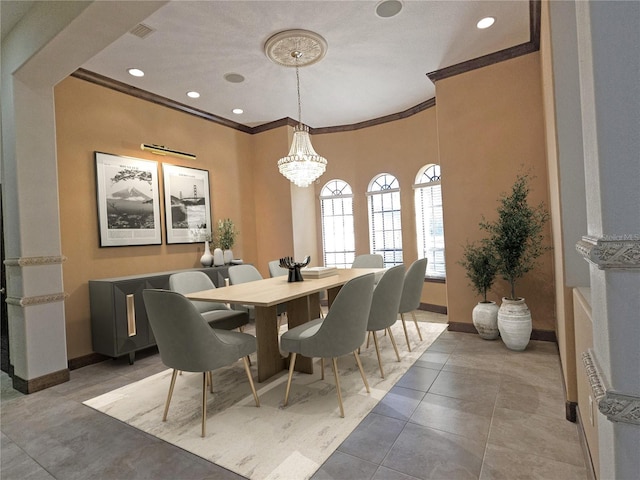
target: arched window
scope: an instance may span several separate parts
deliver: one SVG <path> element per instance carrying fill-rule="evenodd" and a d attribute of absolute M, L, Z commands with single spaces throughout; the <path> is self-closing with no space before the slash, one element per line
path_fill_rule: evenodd
<path fill-rule="evenodd" d="M 385 267 L 403 264 L 400 197 L 400 191 L 397 179 L 392 175 L 384 173 L 377 176 L 371 182 L 367 193 L 368 201 L 370 236 L 370 249 L 371 253 L 383 255 Z"/>
<path fill-rule="evenodd" d="M 422 167 L 418 173 L 414 187 L 418 254 L 419 258 L 428 258 L 426 276 L 445 278 L 446 273 L 445 262 L 444 235 L 440 167 L 435 163 Z"/>
<path fill-rule="evenodd" d="M 353 207 L 353 197 L 350 185 L 342 180 L 336 179 L 328 182 L 321 190 L 320 197 L 322 232 L 324 265 L 345 268 L 350 267 L 355 257 L 355 241 Z"/>

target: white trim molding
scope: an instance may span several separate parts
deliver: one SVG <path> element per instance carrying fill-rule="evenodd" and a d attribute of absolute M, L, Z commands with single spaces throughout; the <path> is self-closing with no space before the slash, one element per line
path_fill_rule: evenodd
<path fill-rule="evenodd" d="M 581 240 L 576 244 L 576 250 L 589 262 L 595 265 L 600 269 L 631 269 L 640 268 L 640 234 L 632 234 L 630 235 L 605 235 L 601 237 L 583 236 Z"/>
<path fill-rule="evenodd" d="M 26 307 L 64 301 L 68 295 L 65 293 L 57 293 L 53 294 L 43 295 L 38 296 L 24 297 L 7 297 L 5 301 L 8 304 L 22 307 Z"/>
<path fill-rule="evenodd" d="M 39 266 L 48 265 L 61 264 L 67 260 L 67 257 L 63 256 L 38 256 L 36 257 L 25 257 L 11 258 L 5 259 L 4 264 L 9 267 L 14 267 Z"/>
<path fill-rule="evenodd" d="M 636 425 L 640 425 L 640 397 L 631 395 L 623 394 L 610 390 L 606 385 L 597 365 L 593 354 L 590 350 L 582 353 L 583 364 L 585 368 L 593 396 L 600 412 L 606 416 L 610 421 Z"/>

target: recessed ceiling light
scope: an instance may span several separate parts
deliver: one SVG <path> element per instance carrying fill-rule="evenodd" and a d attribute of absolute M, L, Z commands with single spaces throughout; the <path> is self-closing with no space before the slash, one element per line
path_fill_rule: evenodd
<path fill-rule="evenodd" d="M 376 13 L 379 17 L 386 18 L 392 17 L 398 14 L 402 10 L 403 6 L 401 1 L 397 0 L 384 0 L 376 5 Z"/>
<path fill-rule="evenodd" d="M 144 76 L 144 72 L 141 70 L 137 68 L 132 68 L 128 69 L 128 71 L 129 74 L 136 77 L 140 77 Z"/>
<path fill-rule="evenodd" d="M 235 114 L 239 115 L 243 113 L 243 109 L 239 108 L 235 108 L 231 111 Z"/>
<path fill-rule="evenodd" d="M 224 75 L 225 80 L 232 83 L 240 83 L 244 81 L 246 79 L 241 74 L 233 73 L 228 73 Z"/>
<path fill-rule="evenodd" d="M 492 17 L 486 17 L 477 22 L 477 28 L 480 29 L 485 29 L 491 27 L 494 23 L 496 18 Z"/>
<path fill-rule="evenodd" d="M 199 98 L 201 94 L 195 91 L 190 91 L 186 93 L 187 96 L 191 98 Z"/>

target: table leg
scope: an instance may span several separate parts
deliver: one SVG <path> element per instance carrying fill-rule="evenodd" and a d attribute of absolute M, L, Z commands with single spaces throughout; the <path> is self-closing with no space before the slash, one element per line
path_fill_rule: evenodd
<path fill-rule="evenodd" d="M 279 341 L 277 327 L 277 315 L 276 306 L 268 307 L 262 307 L 256 306 L 256 328 L 258 381 L 262 382 L 281 371 L 285 368 L 285 359 L 281 356 L 279 348 Z"/>
<path fill-rule="evenodd" d="M 307 297 L 303 297 L 291 300 L 287 304 L 288 327 L 292 328 L 305 323 L 311 320 L 319 317 L 319 294 L 312 294 Z M 304 373 L 313 373 L 313 364 L 311 358 L 300 355 L 296 357 L 295 370 Z"/>
<path fill-rule="evenodd" d="M 341 290 L 342 286 L 338 286 L 330 289 L 329 288 L 327 292 L 328 306 L 330 307 L 335 299 L 340 290 Z"/>

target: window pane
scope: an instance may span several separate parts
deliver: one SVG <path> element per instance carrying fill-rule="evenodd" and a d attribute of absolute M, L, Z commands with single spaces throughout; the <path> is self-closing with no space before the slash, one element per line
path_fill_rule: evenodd
<path fill-rule="evenodd" d="M 428 259 L 426 275 L 445 277 L 444 235 L 440 178 L 440 169 L 438 165 L 431 165 L 424 172 L 419 181 L 421 186 L 415 189 L 416 230 L 417 236 L 418 256 Z"/>
<path fill-rule="evenodd" d="M 355 252 L 354 225 L 352 203 L 352 197 L 343 195 L 351 195 L 351 188 L 347 183 L 341 180 L 332 180 L 326 184 L 321 191 L 321 216 L 324 262 L 324 266 L 334 266 L 344 268 L 351 265 Z"/>

